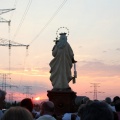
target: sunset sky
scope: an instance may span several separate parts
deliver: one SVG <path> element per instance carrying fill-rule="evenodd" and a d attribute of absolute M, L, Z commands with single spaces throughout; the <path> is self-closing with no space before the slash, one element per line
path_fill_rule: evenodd
<path fill-rule="evenodd" d="M 120 0 L 0 0 L 0 9 L 6 9 L 15 8 L 15 10 L 9 12 L 1 15 L 0 16 L 1 17 L 7 20 L 11 20 L 10 28 L 7 23 L 0 23 L 0 38 L 9 40 L 14 41 L 21 44 L 30 45 L 27 52 L 25 47 L 11 47 L 11 51 L 9 51 L 8 46 L 0 46 L 0 54 L 1 52 L 0 61 L 0 85 L 3 81 L 3 74 L 11 73 L 11 76 L 7 75 L 6 79 L 6 83 L 16 86 L 11 88 L 7 87 L 7 100 L 11 99 L 10 98 L 10 94 L 13 94 L 13 100 L 21 99 L 26 96 L 26 92 L 31 94 L 30 97 L 39 97 L 43 99 L 47 98 L 47 91 L 52 89 L 51 83 L 49 79 L 50 75 L 49 73 L 50 69 L 49 64 L 53 58 L 51 50 L 55 43 L 53 41 L 56 37 L 56 31 L 61 27 L 67 27 L 69 31 L 68 41 L 72 48 L 74 52 L 75 58 L 78 62 L 77 63 L 77 74 L 76 84 L 72 84 L 72 82 L 69 84 L 73 91 L 77 92 L 77 96 L 87 96 L 93 99 L 93 92 L 94 88 L 92 83 L 100 83 L 97 88 L 98 92 L 105 92 L 103 93 L 98 93 L 98 99 L 104 99 L 108 96 L 112 98 L 117 95 L 120 96 L 119 89 L 120 91 Z M 27 92 L 26 86 L 30 89 Z M 11 77 L 11 79 L 8 78 Z"/>

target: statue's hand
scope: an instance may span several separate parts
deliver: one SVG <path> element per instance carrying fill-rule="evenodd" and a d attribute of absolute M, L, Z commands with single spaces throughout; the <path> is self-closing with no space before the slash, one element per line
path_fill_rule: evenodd
<path fill-rule="evenodd" d="M 73 60 L 72 63 L 76 63 L 78 61 Z"/>
<path fill-rule="evenodd" d="M 72 63 L 74 63 L 78 62 L 74 60 L 74 62 Z"/>
<path fill-rule="evenodd" d="M 72 61 L 72 63 L 76 63 L 78 61 L 74 60 L 74 58 L 73 56 Z"/>

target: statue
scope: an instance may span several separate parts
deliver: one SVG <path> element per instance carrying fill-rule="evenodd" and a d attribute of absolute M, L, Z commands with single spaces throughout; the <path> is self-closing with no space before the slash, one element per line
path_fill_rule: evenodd
<path fill-rule="evenodd" d="M 60 39 L 55 41 L 57 42 L 56 43 L 54 47 L 53 46 L 52 54 L 54 58 L 53 59 L 50 63 L 51 64 L 49 64 L 51 68 L 50 72 L 51 74 L 50 78 L 53 88 L 53 90 L 63 91 L 66 90 L 64 91 L 68 90 L 72 90 L 71 89 L 68 84 L 72 79 L 74 84 L 75 83 L 75 79 L 77 76 L 75 63 L 78 62 L 74 60 L 74 54 L 71 47 L 67 41 L 67 38 L 66 33 L 60 33 Z M 71 69 L 73 65 L 74 63 L 74 75 L 72 78 Z"/>

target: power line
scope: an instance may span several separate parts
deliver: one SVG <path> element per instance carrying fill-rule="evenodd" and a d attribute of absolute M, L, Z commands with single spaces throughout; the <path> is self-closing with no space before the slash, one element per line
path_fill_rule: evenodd
<path fill-rule="evenodd" d="M 26 8 L 24 13 L 18 26 L 12 40 L 14 40 L 16 37 L 22 25 L 22 23 L 23 23 L 28 12 L 32 2 L 32 0 L 29 0 L 29 1 Z"/>
<path fill-rule="evenodd" d="M 17 2 L 17 0 L 15 0 L 14 3 L 13 8 L 16 8 Z M 13 15 L 14 12 L 12 12 L 10 16 L 10 21 L 12 19 Z"/>
<path fill-rule="evenodd" d="M 65 4 L 67 1 L 68 0 L 64 0 L 62 3 L 55 12 L 44 26 L 34 38 L 29 44 L 29 45 L 33 43 L 33 41 L 35 41 L 40 35 L 47 27 L 52 21 L 62 8 Z"/>

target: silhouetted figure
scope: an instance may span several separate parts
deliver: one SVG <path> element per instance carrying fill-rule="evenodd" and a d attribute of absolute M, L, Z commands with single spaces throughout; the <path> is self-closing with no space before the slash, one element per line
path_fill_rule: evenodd
<path fill-rule="evenodd" d="M 46 101 L 42 102 L 42 103 L 40 107 L 41 108 L 40 113 L 40 117 L 36 120 L 57 120 L 53 117 L 54 115 L 54 103 L 50 101 Z"/>
<path fill-rule="evenodd" d="M 83 120 L 114 120 L 114 116 L 112 111 L 108 106 L 106 103 L 97 101 L 94 101 L 84 106 L 83 107 L 79 113 L 80 113 L 79 116 L 80 114 L 80 119 Z"/>
<path fill-rule="evenodd" d="M 27 108 L 31 113 L 33 109 L 33 103 L 31 99 L 30 98 L 26 98 L 24 99 L 20 102 L 20 106 L 23 107 Z"/>
<path fill-rule="evenodd" d="M 119 96 L 115 96 L 113 99 L 113 103 L 114 105 L 118 102 L 120 101 L 120 97 Z"/>
<path fill-rule="evenodd" d="M 115 107 L 116 106 L 112 105 L 112 101 L 110 97 L 106 97 L 105 100 L 105 101 L 111 109 L 112 111 L 116 112 Z"/>
<path fill-rule="evenodd" d="M 30 111 L 30 112 L 33 116 L 34 117 L 36 116 L 32 113 L 33 109 L 33 103 L 31 99 L 30 98 L 26 98 L 24 99 L 20 102 L 20 106 L 25 108 Z"/>
<path fill-rule="evenodd" d="M 12 107 L 8 109 L 4 114 L 1 120 L 33 120 L 33 118 L 30 112 L 26 109 L 22 107 Z"/>

